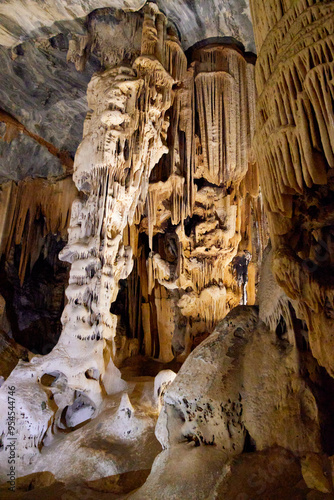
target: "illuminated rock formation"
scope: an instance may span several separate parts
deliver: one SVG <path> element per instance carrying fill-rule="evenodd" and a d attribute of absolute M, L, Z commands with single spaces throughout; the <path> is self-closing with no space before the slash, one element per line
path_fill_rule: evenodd
<path fill-rule="evenodd" d="M 122 66 L 94 75 L 88 90 L 88 103 L 93 112 L 88 114 L 84 128 L 84 138 L 77 152 L 74 168 L 74 180 L 82 196 L 73 202 L 68 244 L 61 257 L 71 262 L 70 281 L 66 294 L 68 299 L 62 318 L 63 331 L 58 343 L 51 353 L 43 357 L 36 356 L 29 365 L 20 363 L 3 385 L 1 405 L 6 405 L 8 387 L 16 386 L 16 403 L 23 417 L 17 430 L 22 442 L 19 454 L 21 465 L 34 461 L 41 443 L 59 428 L 74 427 L 96 415 L 103 395 L 119 392 L 126 386 L 112 360 L 115 349 L 113 341 L 115 335 L 116 317 L 110 314 L 110 304 L 116 299 L 119 280 L 127 277 L 132 267 L 132 250 L 122 243 L 123 230 L 142 212 L 147 192 L 150 172 L 167 148 L 163 144 L 167 127 L 164 115 L 171 104 L 173 79 L 158 59 L 164 42 L 163 17 L 154 5 L 145 8 L 142 42 L 142 55 L 136 59 L 133 68 Z M 2 412 L 1 430 L 6 434 L 6 413 Z M 30 436 L 30 449 L 23 450 L 26 436 Z"/>
<path fill-rule="evenodd" d="M 257 111 L 257 128 L 255 143 L 266 210 L 268 214 L 271 238 L 274 250 L 273 267 L 276 278 L 289 297 L 294 299 L 298 317 L 306 322 L 311 350 L 318 362 L 333 376 L 334 368 L 332 352 L 334 347 L 333 332 L 333 209 L 332 205 L 334 156 L 333 119 L 333 53 L 334 31 L 333 23 L 334 1 L 309 1 L 283 2 L 274 0 L 267 2 L 252 0 L 251 4 L 258 52 L 256 71 L 256 81 L 258 94 Z"/>
<path fill-rule="evenodd" d="M 163 363 L 182 361 L 231 309 L 241 303 L 254 303 L 258 268 L 266 236 L 257 170 L 251 150 L 255 99 L 253 63 L 239 46 L 211 44 L 193 48 L 189 65 L 175 30 L 155 4 L 148 3 L 140 14 L 121 16 L 117 29 L 131 38 L 131 49 L 110 45 L 109 30 L 103 31 L 98 13 L 91 17 L 89 34 L 71 39 L 67 58 L 80 71 L 84 70 L 89 50 L 96 50 L 105 69 L 92 75 L 87 94 L 89 111 L 84 122 L 83 138 L 75 156 L 73 180 L 80 194 L 73 202 L 69 221 L 69 202 L 75 196 L 75 189 L 68 179 L 48 184 L 42 181 L 39 197 L 24 183 L 18 188 L 12 183 L 3 190 L 6 219 L 3 225 L 3 247 L 7 252 L 22 242 L 19 274 L 22 285 L 28 265 L 32 268 L 42 249 L 32 243 L 40 240 L 37 221 L 40 215 L 46 218 L 44 233 L 62 233 L 68 225 L 68 242 L 59 257 L 71 265 L 65 305 L 61 320 L 63 327 L 58 343 L 48 355 L 34 357 L 29 364 L 21 361 L 4 383 L 0 397 L 4 406 L 8 388 L 15 386 L 17 404 L 22 416 L 17 431 L 21 442 L 30 441 L 19 452 L 20 467 L 39 466 L 39 448 L 51 446 L 48 460 L 52 463 L 54 434 L 72 430 L 105 412 L 115 394 L 123 392 L 118 412 L 133 412 L 127 395 L 132 389 L 121 377 L 119 369 L 125 358 L 141 351 Z M 174 378 L 174 372 L 166 371 L 158 377 L 148 405 L 154 417 L 147 424 L 150 430 L 162 403 L 161 387 Z M 121 293 L 126 285 L 127 303 L 122 315 L 116 315 Z M 25 126 L 8 120 L 6 124 L 26 133 Z M 9 201 L 16 192 L 20 202 L 17 209 Z M 6 417 L 3 413 L 0 427 L 6 436 Z M 140 25 L 142 32 L 138 56 L 138 33 Z M 123 332 L 121 321 L 127 321 L 127 331 Z M 49 47 L 47 40 L 40 47 Z"/>
<path fill-rule="evenodd" d="M 78 194 L 71 177 L 46 180 L 27 178 L 17 184 L 11 181 L 1 185 L 0 198 L 1 209 L 0 240 L 1 269 L 0 292 L 5 299 L 8 324 L 6 331 L 20 344 L 34 353 L 46 354 L 53 348 L 59 338 L 61 327 L 59 320 L 64 307 L 64 291 L 68 281 L 68 266 L 59 261 L 59 252 L 63 247 L 67 238 L 67 229 L 69 224 L 72 202 Z"/>
<path fill-rule="evenodd" d="M 53 182 L 42 179 L 27 179 L 17 185 L 13 182 L 9 182 L 2 185 L 0 195 L 1 201 L 0 254 L 5 256 L 8 262 L 10 258 L 9 253 L 13 251 L 13 245 L 21 245 L 21 252 L 18 273 L 21 284 L 23 283 L 26 272 L 31 270 L 39 257 L 45 236 L 50 233 L 56 234 L 65 239 L 70 216 L 71 205 L 77 195 L 77 191 L 71 179 L 67 177 Z M 38 225 L 36 221 L 42 221 Z"/>
<path fill-rule="evenodd" d="M 70 37 L 67 58 L 71 70 L 73 62 L 81 72 L 89 63 L 89 58 L 96 57 L 107 70 L 104 77 L 106 87 L 111 83 L 113 73 L 125 71 L 132 79 L 130 67 L 140 51 L 159 60 L 174 81 L 170 108 L 166 113 L 166 153 L 151 173 L 147 197 L 145 193 L 145 179 L 134 216 L 132 207 L 119 206 L 120 213 L 129 209 L 129 219 L 123 234 L 124 247 L 131 247 L 134 261 L 132 274 L 124 286 L 128 270 L 121 275 L 121 293 L 126 288 L 126 309 L 117 323 L 115 363 L 119 365 L 130 353 L 142 352 L 166 362 L 176 358 L 185 359 L 193 347 L 209 334 L 220 319 L 240 301 L 254 304 L 259 261 L 267 238 L 257 172 L 250 146 L 254 120 L 255 95 L 252 62 L 244 54 L 241 46 L 212 44 L 192 50 L 189 64 L 181 46 L 175 27 L 153 6 L 142 12 L 124 12 L 119 10 L 103 9 L 91 13 L 87 19 L 88 33 Z M 86 120 L 86 135 L 77 155 L 75 180 L 85 189 L 80 170 L 86 160 L 85 155 L 91 154 L 90 139 L 93 127 L 98 135 L 99 112 L 103 113 L 104 127 L 124 128 L 117 109 L 96 112 Z M 49 39 L 37 39 L 36 44 L 49 57 L 53 47 L 66 47 L 67 39 L 58 35 Z M 136 153 L 134 139 L 120 140 L 117 153 L 124 147 L 125 163 L 129 165 Z M 15 131 L 28 132 L 27 127 L 3 114 L 7 122 L 6 137 L 14 125 Z M 242 279 L 237 276 L 237 263 L 247 255 L 252 259 Z M 95 77 L 91 80 L 89 98 L 94 108 L 98 85 Z M 15 51 L 14 64 L 19 64 L 27 48 L 24 44 Z M 90 193 L 91 200 L 83 203 L 90 210 L 89 203 L 98 204 L 99 193 Z M 72 285 L 79 276 L 74 271 L 81 263 L 75 262 L 72 272 Z M 72 224 L 76 225 L 75 210 L 81 210 L 80 201 L 73 210 Z M 77 229 L 70 228 L 70 239 L 75 241 Z M 30 253 L 23 250 L 21 259 L 27 263 Z M 123 254 L 131 268 L 132 255 Z M 118 303 L 125 295 L 115 300 L 110 296 L 107 300 Z M 95 160 L 99 165 L 104 160 L 97 156 Z M 104 179 L 93 181 L 95 188 Z M 105 318 L 106 325 L 116 318 Z M 130 182 L 129 176 L 119 182 Z M 56 130 L 57 140 L 62 131 Z M 83 177 L 91 175 L 84 170 Z M 142 41 L 142 28 L 146 34 Z M 205 116 L 211 117 L 207 124 Z M 25 274 L 20 272 L 21 281 Z M 67 248 L 63 254 L 66 260 Z"/>
<path fill-rule="evenodd" d="M 299 453 L 306 451 L 320 451 L 320 438 L 316 402 L 310 390 L 298 374 L 299 367 L 296 346 L 289 345 L 284 349 L 284 344 L 277 340 L 275 332 L 270 332 L 258 318 L 256 308 L 242 306 L 234 309 L 219 325 L 211 336 L 195 349 L 183 365 L 173 384 L 168 388 L 164 398 L 165 404 L 159 419 L 156 434 L 165 449 L 186 440 L 201 444 L 213 444 L 226 453 L 227 457 L 240 454 L 244 449 L 246 433 L 248 432 L 257 450 L 268 448 L 275 444 Z M 305 410 L 307 417 L 304 425 L 300 416 Z M 189 382 L 194 379 L 198 380 L 195 386 Z M 254 364 L 260 368 L 254 373 Z"/>
<path fill-rule="evenodd" d="M 181 50 L 171 33 L 169 42 L 180 62 L 177 75 L 173 66 L 170 70 L 176 80 L 185 81 L 176 91 L 170 114 L 171 125 L 168 134 L 169 155 L 163 158 L 153 172 L 146 207 L 147 216 L 141 221 L 140 231 L 148 233 L 148 277 L 143 279 L 143 265 L 139 274 L 148 289 L 141 292 L 148 302 L 142 306 L 145 349 L 146 354 L 156 354 L 159 346 L 159 359 L 166 362 L 172 360 L 175 354 L 183 361 L 199 340 L 205 338 L 214 327 L 233 307 L 246 300 L 248 290 L 249 303 L 254 303 L 256 274 L 266 238 L 266 232 L 259 189 L 257 168 L 251 150 L 255 100 L 254 77 L 254 66 L 237 47 L 208 44 L 192 49 L 191 56 L 193 62 L 186 73 Z M 247 254 L 248 262 L 252 259 L 249 270 L 245 267 L 245 283 L 236 276 L 236 260 Z M 152 341 L 155 326 L 154 309 L 156 309 L 158 328 L 158 339 Z"/>

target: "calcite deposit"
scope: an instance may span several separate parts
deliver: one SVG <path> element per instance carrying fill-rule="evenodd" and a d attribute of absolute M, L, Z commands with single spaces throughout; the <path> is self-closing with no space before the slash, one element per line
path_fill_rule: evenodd
<path fill-rule="evenodd" d="M 143 265 L 138 269 L 142 294 L 157 309 L 159 358 L 166 362 L 172 360 L 174 351 L 182 361 L 188 355 L 196 338 L 204 337 L 227 313 L 248 295 L 250 302 L 255 300 L 255 284 L 260 256 L 266 240 L 266 232 L 258 181 L 257 167 L 252 156 L 251 141 L 253 128 L 255 96 L 253 73 L 255 66 L 236 48 L 211 44 L 192 50 L 192 65 L 186 72 L 186 61 L 175 39 L 169 39 L 180 60 L 177 79 L 184 79 L 184 85 L 176 89 L 170 116 L 171 125 L 166 136 L 170 154 L 163 158 L 152 174 L 144 217 L 140 224 L 140 231 L 148 234 L 149 255 L 147 261 L 147 277 L 143 283 Z M 146 354 L 154 354 L 158 348 L 149 339 L 155 323 L 152 307 L 142 309 Z M 236 260 L 246 255 L 251 261 L 249 279 L 247 265 L 245 271 L 245 283 L 237 275 L 235 268 Z M 162 331 L 162 309 L 171 311 Z M 247 193 L 249 176 L 253 182 Z"/>
<path fill-rule="evenodd" d="M 333 272 L 333 82 L 334 2 L 329 0 L 231 0 L 148 2 L 141 0 L 71 1 L 7 0 L 0 5 L 0 97 L 0 484 L 0 498 L 101 499 L 268 500 L 332 498 L 334 489 Z"/>
<path fill-rule="evenodd" d="M 289 297 L 296 299 L 297 315 L 307 323 L 308 337 L 312 352 L 320 364 L 333 376 L 333 325 L 332 256 L 333 136 L 333 87 L 332 82 L 333 22 L 334 2 L 300 1 L 292 3 L 270 2 L 270 7 L 263 9 L 263 2 L 251 1 L 255 26 L 255 34 L 258 52 L 256 79 L 258 93 L 257 112 L 258 119 L 255 146 L 260 167 L 261 182 L 269 221 L 271 238 L 275 252 L 273 265 L 276 278 Z"/>

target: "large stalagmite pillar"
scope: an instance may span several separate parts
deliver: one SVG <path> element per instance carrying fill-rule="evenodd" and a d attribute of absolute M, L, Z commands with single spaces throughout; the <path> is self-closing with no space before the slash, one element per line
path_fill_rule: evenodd
<path fill-rule="evenodd" d="M 6 406 L 8 387 L 16 386 L 16 400 L 24 417 L 20 420 L 18 432 L 22 439 L 28 434 L 33 437 L 31 454 L 36 452 L 47 430 L 50 434 L 59 428 L 70 427 L 94 415 L 104 393 L 111 394 L 125 387 L 113 362 L 116 319 L 110 312 L 111 303 L 117 298 L 119 280 L 127 278 L 132 268 L 132 248 L 123 244 L 123 232 L 142 212 L 147 195 L 150 173 L 163 154 L 168 151 L 164 143 L 168 126 L 164 115 L 171 105 L 173 79 L 155 55 L 164 40 L 163 20 L 155 5 L 150 4 L 146 7 L 142 38 L 142 54 L 135 60 L 133 67 L 119 66 L 94 75 L 88 87 L 88 103 L 90 110 L 85 121 L 83 138 L 76 155 L 74 169 L 74 180 L 81 196 L 73 203 L 68 244 L 62 252 L 61 258 L 71 263 L 70 279 L 66 294 L 68 301 L 62 316 L 63 330 L 57 346 L 46 356 L 35 356 L 29 364 L 21 362 L 6 381 L 0 395 L 1 408 Z M 1 410 L 0 433 L 6 434 L 6 412 Z M 26 461 L 30 455 L 23 452 Z M 72 418 L 75 412 L 82 414 Z"/>
<path fill-rule="evenodd" d="M 333 205 L 334 177 L 334 62 L 334 2 L 315 0 L 271 0 L 264 2 L 260 0 L 250 0 L 258 55 L 256 67 L 256 81 L 258 93 L 257 114 L 257 129 L 255 143 L 263 191 L 269 219 L 271 237 L 274 250 L 273 269 L 276 278 L 290 298 L 294 299 L 298 316 L 307 323 L 310 347 L 318 362 L 334 376 L 334 305 L 334 247 L 334 209 Z"/>

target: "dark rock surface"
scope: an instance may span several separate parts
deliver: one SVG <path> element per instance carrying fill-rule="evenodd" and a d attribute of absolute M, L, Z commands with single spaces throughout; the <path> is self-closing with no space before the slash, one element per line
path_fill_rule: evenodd
<path fill-rule="evenodd" d="M 11 334 L 16 342 L 35 353 L 47 354 L 57 342 L 61 331 L 60 317 L 64 306 L 64 292 L 68 279 L 68 265 L 58 259 L 59 252 L 64 244 L 60 237 L 49 234 L 46 238 L 39 258 L 31 271 L 27 273 L 24 283 L 21 286 L 18 274 L 18 265 L 16 255 L 18 247 L 12 258 L 6 264 L 1 260 L 0 267 L 0 291 L 5 299 L 7 307 L 7 314 L 11 327 Z"/>
<path fill-rule="evenodd" d="M 87 15 L 95 9 L 106 7 L 112 7 L 132 11 L 138 10 L 146 4 L 145 0 L 81 0 L 77 1 L 69 0 L 2 0 L 0 7 L 0 44 L 7 46 L 15 45 L 24 39 L 34 36 L 50 36 L 57 33 L 62 32 L 62 22 L 67 21 L 72 21 L 73 27 L 72 31 L 77 33 L 80 28 L 79 18 Z M 245 45 L 247 50 L 255 50 L 248 0 L 156 0 L 157 5 L 179 29 L 182 43 L 185 49 L 197 42 L 206 38 L 217 36 L 232 36 L 240 40 Z"/>
<path fill-rule="evenodd" d="M 68 39 L 68 33 L 61 36 L 62 44 L 52 43 L 52 38 L 41 45 L 39 40 L 32 40 L 25 42 L 20 45 L 19 55 L 13 61 L 11 50 L 0 46 L 0 65 L 2 69 L 0 76 L 0 98 L 2 108 L 16 118 L 31 132 L 40 136 L 61 150 L 66 150 L 73 156 L 81 138 L 83 121 L 87 111 L 86 88 L 92 74 L 100 67 L 97 58 L 92 56 L 89 61 L 84 72 L 80 73 L 76 70 L 73 64 L 66 62 Z M 50 154 L 47 149 L 28 137 L 21 134 L 9 144 L 0 139 L 0 181 L 6 179 L 20 180 L 27 176 L 37 176 L 60 175 L 63 171 L 59 159 Z"/>
<path fill-rule="evenodd" d="M 22 123 L 30 132 L 38 135 L 59 149 L 67 151 L 73 157 L 81 139 L 83 122 L 87 110 L 86 89 L 93 73 L 103 65 L 112 65 L 125 58 L 130 64 L 140 48 L 141 14 L 136 12 L 145 4 L 145 0 L 92 0 L 68 1 L 54 0 L 3 0 L 0 5 L 0 95 L 1 107 Z M 232 37 L 245 45 L 246 50 L 254 51 L 254 42 L 248 0 L 157 0 L 159 7 L 176 27 L 179 32 L 183 48 L 187 49 L 199 41 L 213 37 Z M 20 135 L 8 145 L 0 138 L 0 183 L 7 179 L 20 180 L 27 176 L 42 177 L 62 175 L 63 170 L 59 159 L 29 138 Z M 76 40 L 80 43 L 87 39 L 87 45 L 83 44 L 83 72 L 76 71 L 74 63 L 67 61 L 68 46 Z M 108 45 L 108 59 L 104 56 Z M 110 61 L 110 47 L 112 47 L 112 55 Z"/>
<path fill-rule="evenodd" d="M 231 36 L 243 43 L 247 51 L 255 52 L 255 48 L 249 4 L 248 0 L 167 0 L 169 1 L 158 0 L 157 3 L 161 11 L 165 13 L 170 21 L 174 22 L 178 29 L 181 36 L 182 45 L 185 50 L 199 41 L 214 37 Z"/>

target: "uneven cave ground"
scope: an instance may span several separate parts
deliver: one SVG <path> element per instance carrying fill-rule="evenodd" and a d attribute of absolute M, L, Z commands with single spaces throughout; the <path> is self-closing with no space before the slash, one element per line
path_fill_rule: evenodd
<path fill-rule="evenodd" d="M 0 4 L 0 214 L 0 499 L 138 499 L 314 500 L 334 498 L 334 315 L 333 258 L 334 122 L 334 2 L 330 0 L 204 0 L 194 1 L 96 0 L 64 3 L 60 0 L 8 0 Z"/>

